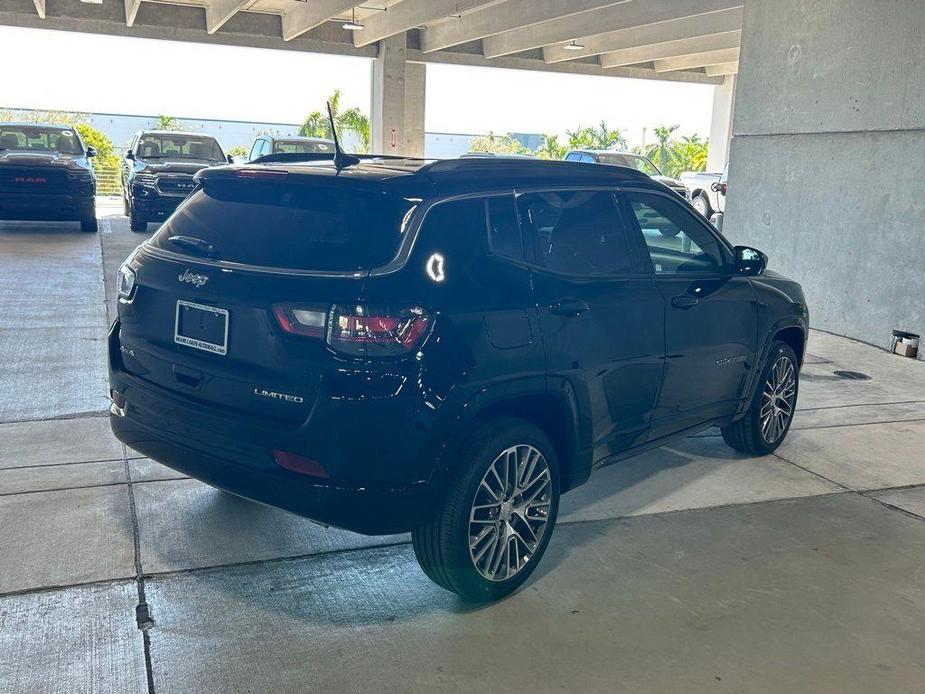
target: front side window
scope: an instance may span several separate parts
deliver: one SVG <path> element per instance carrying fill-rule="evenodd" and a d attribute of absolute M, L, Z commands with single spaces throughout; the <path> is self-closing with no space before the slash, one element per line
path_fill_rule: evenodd
<path fill-rule="evenodd" d="M 718 240 L 689 212 L 676 202 L 664 196 L 640 193 L 628 193 L 627 200 L 642 233 L 656 274 L 692 274 L 719 273 L 725 269 L 726 261 Z"/>
<path fill-rule="evenodd" d="M 524 194 L 518 198 L 518 209 L 525 238 L 529 238 L 535 250 L 536 260 L 539 265 L 556 272 L 575 275 L 621 275 L 634 273 L 637 268 L 628 233 L 616 206 L 613 193 L 606 191 L 552 191 Z"/>

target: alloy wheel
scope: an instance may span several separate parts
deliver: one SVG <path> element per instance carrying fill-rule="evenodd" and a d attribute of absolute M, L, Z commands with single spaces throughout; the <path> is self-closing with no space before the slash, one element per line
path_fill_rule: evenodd
<path fill-rule="evenodd" d="M 783 436 L 793 415 L 796 395 L 796 374 L 793 361 L 785 355 L 777 358 L 769 372 L 762 394 L 762 405 L 760 413 L 761 429 L 761 434 L 764 441 L 770 444 L 774 443 Z"/>
<path fill-rule="evenodd" d="M 532 445 L 520 444 L 509 447 L 499 454 L 482 477 L 471 506 L 468 529 L 469 555 L 474 566 L 483 577 L 491 581 L 504 581 L 514 576 L 528 564 L 540 545 L 547 530 L 549 513 L 551 505 L 552 481 L 548 462 L 541 452 Z"/>

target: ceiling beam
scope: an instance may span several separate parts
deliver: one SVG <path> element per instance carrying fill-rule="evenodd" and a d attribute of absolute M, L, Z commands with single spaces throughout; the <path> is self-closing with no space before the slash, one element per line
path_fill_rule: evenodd
<path fill-rule="evenodd" d="M 451 17 L 463 16 L 467 13 L 490 4 L 498 4 L 498 0 L 402 0 L 402 2 L 387 7 L 385 11 L 371 14 L 363 18 L 364 29 L 354 32 L 354 46 L 359 47 L 365 46 L 416 27 L 421 27 L 435 21 Z"/>
<path fill-rule="evenodd" d="M 652 44 L 605 53 L 600 56 L 600 62 L 603 68 L 610 68 L 631 65 L 664 59 L 681 57 L 685 55 L 725 49 L 739 48 L 741 39 L 741 31 L 734 31 L 721 34 Z"/>
<path fill-rule="evenodd" d="M 612 31 L 587 37 L 577 37 L 578 42 L 585 47 L 580 50 L 570 50 L 563 48 L 564 44 L 551 45 L 543 48 L 544 58 L 547 63 L 560 62 L 658 43 L 688 39 L 742 29 L 742 7 L 735 7 L 730 9 L 690 16 L 686 16 Z"/>
<path fill-rule="evenodd" d="M 125 19 L 127 27 L 132 27 L 134 23 L 137 13 L 141 3 L 141 0 L 124 0 L 125 10 Z"/>
<path fill-rule="evenodd" d="M 311 0 L 311 2 L 298 3 L 295 7 L 287 11 L 282 17 L 282 36 L 285 41 L 289 41 L 310 30 L 341 13 L 354 7 L 358 4 L 358 0 Z"/>
<path fill-rule="evenodd" d="M 467 15 L 455 21 L 441 23 L 421 31 L 421 50 L 426 53 L 469 42 L 521 27 L 527 27 L 547 21 L 560 19 L 571 15 L 627 2 L 627 0 L 569 0 L 565 3 L 561 0 L 508 0 L 508 1 Z"/>
<path fill-rule="evenodd" d="M 208 0 L 206 7 L 206 25 L 208 34 L 213 34 L 217 31 L 236 13 L 250 4 L 254 0 Z"/>
<path fill-rule="evenodd" d="M 595 11 L 585 11 L 554 22 L 545 22 L 533 27 L 516 29 L 502 33 L 497 32 L 483 41 L 484 54 L 488 57 L 507 55 L 613 31 L 642 26 L 654 23 L 742 6 L 743 0 L 637 0 L 628 3 L 611 6 Z M 581 53 L 575 50 L 575 57 L 580 57 Z"/>
<path fill-rule="evenodd" d="M 33 0 L 35 8 L 37 13 L 40 18 L 45 19 L 46 17 L 46 0 Z"/>
<path fill-rule="evenodd" d="M 738 62 L 730 62 L 728 63 L 723 63 L 716 65 L 705 66 L 704 70 L 707 75 L 712 77 L 738 74 Z"/>
<path fill-rule="evenodd" d="M 733 48 L 724 50 L 710 51 L 687 55 L 680 57 L 654 61 L 654 70 L 659 73 L 697 68 L 739 61 L 739 48 Z"/>

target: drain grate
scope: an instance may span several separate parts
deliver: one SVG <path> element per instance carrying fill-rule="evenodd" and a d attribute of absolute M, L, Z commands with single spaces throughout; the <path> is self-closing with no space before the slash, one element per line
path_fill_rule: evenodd
<path fill-rule="evenodd" d="M 837 370 L 833 372 L 835 376 L 843 379 L 852 380 L 870 380 L 870 376 L 861 372 L 844 370 Z"/>

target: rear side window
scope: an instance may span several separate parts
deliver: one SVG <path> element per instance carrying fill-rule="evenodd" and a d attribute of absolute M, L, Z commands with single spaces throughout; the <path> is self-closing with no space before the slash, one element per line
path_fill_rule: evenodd
<path fill-rule="evenodd" d="M 490 248 L 497 255 L 516 260 L 523 260 L 523 252 L 520 231 L 516 215 L 513 196 L 486 198 L 486 206 Z"/>
<path fill-rule="evenodd" d="M 394 195 L 339 186 L 285 184 L 263 181 L 221 181 L 213 180 L 194 192 L 161 228 L 151 241 L 156 247 L 175 252 L 185 252 L 184 247 L 170 241 L 171 237 L 185 236 L 211 243 L 216 259 L 257 266 L 284 269 L 328 271 L 351 271 L 368 269 L 387 263 L 396 255 L 407 220 L 416 203 Z"/>
<path fill-rule="evenodd" d="M 625 275 L 639 271 L 630 238 L 616 206 L 613 194 L 608 191 L 551 191 L 521 195 L 517 203 L 525 238 L 532 239 L 538 264 L 557 272 L 574 275 Z"/>

